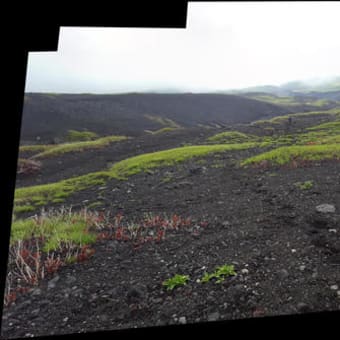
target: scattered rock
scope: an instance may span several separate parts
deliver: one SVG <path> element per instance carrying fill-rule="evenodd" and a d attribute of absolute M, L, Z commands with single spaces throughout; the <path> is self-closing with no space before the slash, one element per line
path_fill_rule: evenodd
<path fill-rule="evenodd" d="M 322 204 L 317 206 L 316 207 L 316 211 L 320 213 L 335 213 L 335 206 L 330 204 Z"/>
<path fill-rule="evenodd" d="M 330 286 L 330 289 L 333 290 L 338 290 L 338 285 L 334 285 Z"/>
<path fill-rule="evenodd" d="M 303 313 L 308 312 L 310 309 L 308 305 L 305 303 L 301 302 L 297 304 L 297 307 L 298 311 L 302 312 Z"/>
<path fill-rule="evenodd" d="M 135 303 L 137 302 L 144 297 L 145 293 L 145 287 L 141 286 L 134 286 L 130 288 L 127 293 L 126 298 L 129 304 L 130 303 Z"/>
<path fill-rule="evenodd" d="M 300 271 L 304 271 L 306 267 L 307 266 L 302 265 L 299 267 Z"/>
<path fill-rule="evenodd" d="M 56 275 L 54 278 L 48 281 L 48 285 L 47 289 L 49 290 L 54 288 L 56 287 L 56 283 L 58 282 L 60 278 L 59 275 Z"/>
<path fill-rule="evenodd" d="M 178 321 L 180 324 L 186 324 L 187 322 L 186 318 L 187 317 L 183 316 L 179 318 Z"/>
<path fill-rule="evenodd" d="M 280 277 L 281 278 L 283 279 L 288 277 L 289 275 L 288 271 L 286 269 L 282 269 L 278 271 L 278 273 Z"/>
<path fill-rule="evenodd" d="M 41 291 L 42 292 L 40 288 L 37 288 L 35 289 L 31 292 L 32 297 L 33 296 L 37 296 L 41 295 Z"/>
<path fill-rule="evenodd" d="M 241 273 L 244 274 L 248 274 L 249 272 L 249 270 L 245 268 L 241 270 Z"/>
<path fill-rule="evenodd" d="M 209 322 L 210 321 L 217 321 L 220 317 L 220 316 L 219 312 L 213 312 L 215 313 L 210 313 L 207 318 Z"/>

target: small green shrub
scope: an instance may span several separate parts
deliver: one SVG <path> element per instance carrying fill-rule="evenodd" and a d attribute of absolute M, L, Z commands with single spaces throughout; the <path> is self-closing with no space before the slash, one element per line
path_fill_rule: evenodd
<path fill-rule="evenodd" d="M 203 277 L 202 276 L 201 282 L 204 283 L 208 282 L 213 279 L 216 279 L 216 283 L 219 283 L 223 282 L 226 276 L 231 276 L 236 275 L 236 273 L 233 265 L 223 265 L 221 266 L 216 268 L 215 272 L 211 273 L 210 274 L 206 272 Z"/>
<path fill-rule="evenodd" d="M 313 181 L 307 181 L 303 182 L 297 182 L 293 184 L 299 188 L 299 189 L 303 190 L 307 190 L 312 188 L 313 186 Z"/>
<path fill-rule="evenodd" d="M 175 276 L 164 281 L 163 281 L 162 285 L 166 287 L 168 291 L 169 290 L 173 290 L 176 287 L 181 285 L 185 285 L 189 279 L 189 276 L 187 275 L 182 275 L 176 274 Z"/>

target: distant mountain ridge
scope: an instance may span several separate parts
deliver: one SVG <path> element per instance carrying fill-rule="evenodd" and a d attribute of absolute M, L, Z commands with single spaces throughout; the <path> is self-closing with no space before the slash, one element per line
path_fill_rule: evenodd
<path fill-rule="evenodd" d="M 338 93 L 340 93 L 340 76 L 336 76 L 330 80 L 318 81 L 294 81 L 288 82 L 278 86 L 272 85 L 268 85 L 248 87 L 239 89 L 233 89 L 229 91 L 224 91 L 224 93 L 238 94 L 239 93 L 250 93 L 254 92 L 261 93 L 267 93 L 279 96 L 289 96 L 303 94 L 308 94 L 310 95 L 314 93 L 317 95 L 321 93 L 330 92 L 334 92 L 335 97 L 328 99 L 334 99 L 338 98 Z"/>
<path fill-rule="evenodd" d="M 259 119 L 285 114 L 292 112 L 289 108 L 285 108 L 269 103 L 262 102 L 249 98 L 227 94 L 194 94 L 190 93 L 178 94 L 138 93 L 106 95 L 82 94 L 68 94 L 28 93 L 25 95 L 21 135 L 21 140 L 35 140 L 38 135 L 42 141 L 53 137 L 61 137 L 70 129 L 82 130 L 86 129 L 99 133 L 100 135 L 115 134 L 135 135 L 142 134 L 146 130 L 156 130 L 163 127 L 160 119 L 150 119 L 150 117 L 159 117 L 168 119 L 183 127 L 193 127 L 203 125 L 217 125 L 225 126 L 229 124 L 249 122 Z"/>

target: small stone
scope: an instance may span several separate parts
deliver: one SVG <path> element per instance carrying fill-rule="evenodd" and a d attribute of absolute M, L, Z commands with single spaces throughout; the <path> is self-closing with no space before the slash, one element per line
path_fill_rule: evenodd
<path fill-rule="evenodd" d="M 302 265 L 298 268 L 302 271 L 304 271 L 306 267 L 307 266 Z"/>
<path fill-rule="evenodd" d="M 278 272 L 278 273 L 281 278 L 285 278 L 289 276 L 289 274 L 287 270 L 283 269 Z"/>
<path fill-rule="evenodd" d="M 218 320 L 220 316 L 219 312 L 215 312 L 208 315 L 208 321 L 216 321 Z"/>
<path fill-rule="evenodd" d="M 31 294 L 32 296 L 36 296 L 41 295 L 41 289 L 39 288 L 37 288 L 33 290 Z"/>
<path fill-rule="evenodd" d="M 296 249 L 291 249 L 292 254 L 293 253 L 296 253 Z"/>
<path fill-rule="evenodd" d="M 316 211 L 322 213 L 335 213 L 335 206 L 330 204 L 322 204 L 317 206 L 316 207 Z"/>
<path fill-rule="evenodd" d="M 241 273 L 244 274 L 248 274 L 249 272 L 249 270 L 245 268 L 241 270 Z"/>
<path fill-rule="evenodd" d="M 330 286 L 330 289 L 333 290 L 338 290 L 338 285 L 334 285 Z"/>
<path fill-rule="evenodd" d="M 60 278 L 59 275 L 56 275 L 54 278 L 48 281 L 48 285 L 47 289 L 49 290 L 55 288 L 56 284 Z"/>
<path fill-rule="evenodd" d="M 337 291 L 337 295 L 340 299 L 340 290 Z"/>
<path fill-rule="evenodd" d="M 187 323 L 186 318 L 187 317 L 183 316 L 179 318 L 178 321 L 180 324 L 186 324 Z"/>
<path fill-rule="evenodd" d="M 327 230 L 331 233 L 337 233 L 337 230 L 335 229 L 329 229 Z"/>
<path fill-rule="evenodd" d="M 67 317 L 66 316 L 63 320 L 63 322 L 67 322 L 69 318 Z"/>
<path fill-rule="evenodd" d="M 297 309 L 301 312 L 308 312 L 309 310 L 309 308 L 307 304 L 302 302 L 300 302 L 299 304 L 298 302 Z"/>

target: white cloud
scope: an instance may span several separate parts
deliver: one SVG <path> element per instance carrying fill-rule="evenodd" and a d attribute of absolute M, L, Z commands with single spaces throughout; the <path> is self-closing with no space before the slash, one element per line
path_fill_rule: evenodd
<path fill-rule="evenodd" d="M 340 31 L 340 3 L 336 2 L 206 2 L 191 2 L 188 7 L 187 29 L 105 28 L 91 28 L 61 27 L 58 52 L 50 53 L 30 53 L 29 58 L 26 91 L 73 92 L 114 92 L 141 91 L 150 89 L 175 88 L 194 91 L 216 89 L 224 89 L 262 84 L 278 84 L 291 80 L 336 75 L 340 74 L 340 41 L 337 37 Z"/>

